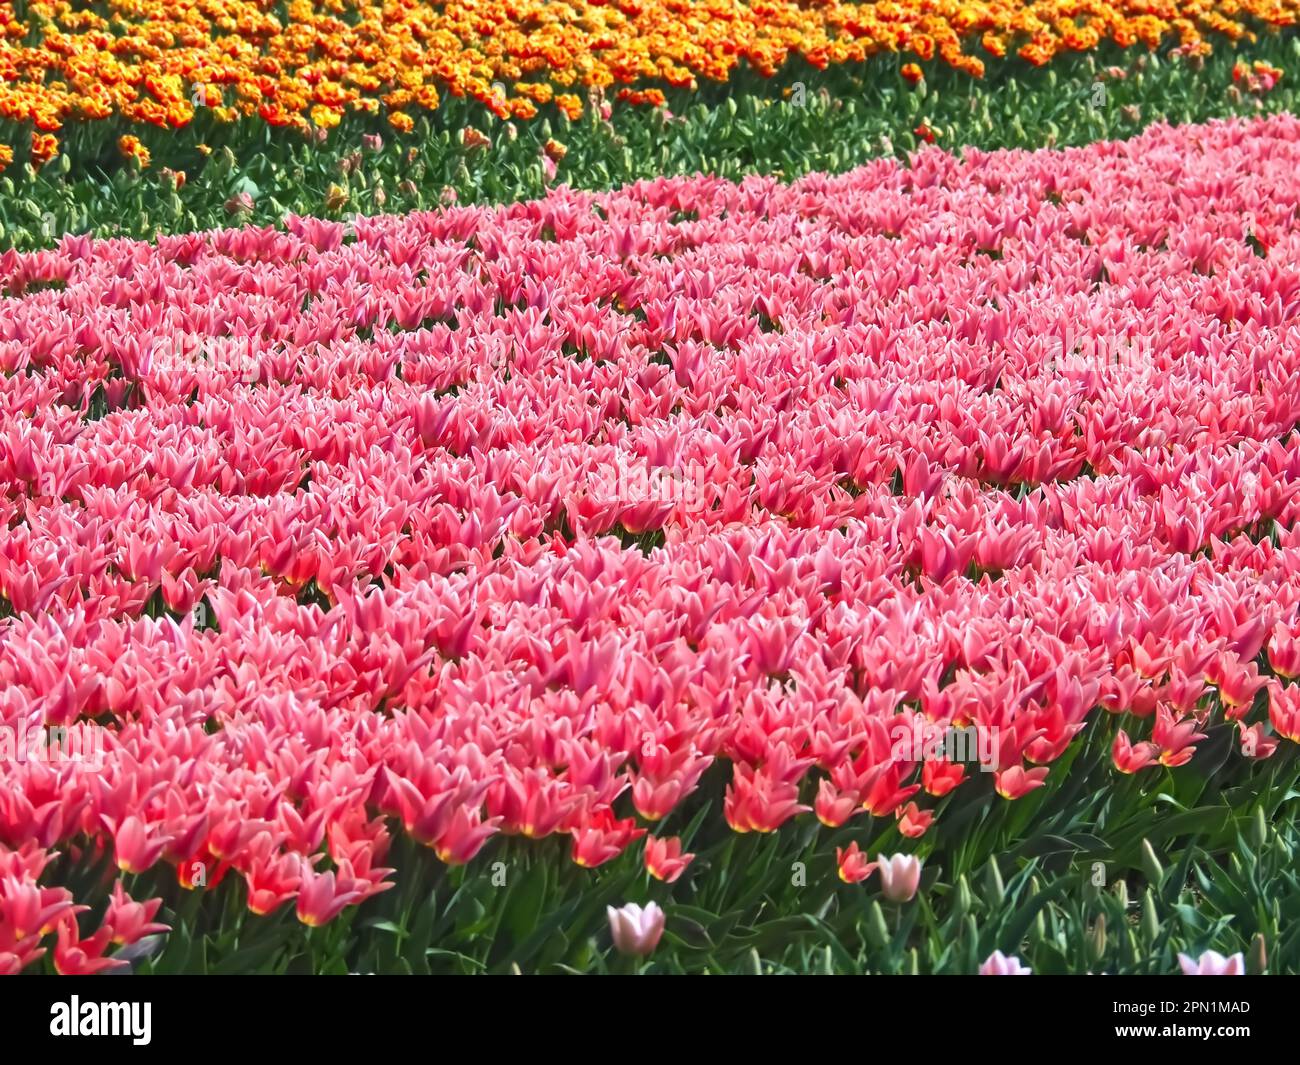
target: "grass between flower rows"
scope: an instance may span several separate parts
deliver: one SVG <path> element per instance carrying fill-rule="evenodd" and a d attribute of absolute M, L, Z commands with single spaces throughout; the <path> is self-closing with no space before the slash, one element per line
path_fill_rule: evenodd
<path fill-rule="evenodd" d="M 476 102 L 452 99 L 420 119 L 410 136 L 398 136 L 377 120 L 354 116 L 317 144 L 262 124 L 223 124 L 204 117 L 179 131 L 156 131 L 144 137 L 149 167 L 121 156 L 113 123 L 89 123 L 66 130 L 64 153 L 37 173 L 26 163 L 0 178 L 0 247 L 24 249 L 50 245 L 67 231 L 143 238 L 241 223 L 276 224 L 288 213 L 331 217 L 432 208 L 454 196 L 461 202 L 508 202 L 541 194 L 549 180 L 587 189 L 611 188 L 640 179 L 704 172 L 732 179 L 759 172 L 791 178 L 814 171 L 840 172 L 881 154 L 910 152 L 931 139 L 943 147 L 1034 148 L 1127 137 L 1154 121 L 1178 123 L 1295 109 L 1300 99 L 1300 37 L 1286 30 L 1247 44 L 1220 43 L 1205 60 L 1108 46 L 1036 68 L 1017 58 L 993 63 L 982 80 L 938 62 L 925 64 L 923 81 L 914 86 L 902 76 L 900 59 L 881 55 L 859 69 L 795 67 L 770 80 L 748 71 L 728 82 L 670 96 L 666 111 L 620 105 L 606 122 L 593 112 L 574 124 L 557 112 L 528 122 L 502 122 Z M 1236 63 L 1268 63 L 1285 71 L 1280 83 L 1265 93 L 1233 84 Z M 28 131 L 0 123 L 0 139 L 19 144 Z"/>
<path fill-rule="evenodd" d="M 161 895 L 171 934 L 148 943 L 134 967 L 140 973 L 476 973 L 480 972 L 971 973 L 995 950 L 1018 957 L 1036 973 L 1177 973 L 1179 953 L 1245 953 L 1250 972 L 1296 972 L 1300 967 L 1300 885 L 1294 860 L 1300 837 L 1293 820 L 1300 782 L 1300 759 L 1289 744 L 1269 761 L 1249 763 L 1238 755 L 1231 726 L 1216 726 L 1188 766 L 1121 777 L 1110 763 L 1114 723 L 1102 714 L 1043 788 L 1014 803 L 998 798 L 989 779 L 979 799 L 964 795 L 921 840 L 902 840 L 892 820 L 861 817 L 834 831 L 811 820 L 770 835 L 737 835 L 717 816 L 727 775 L 720 765 L 659 830 L 678 833 L 696 858 L 676 884 L 658 883 L 643 870 L 640 844 L 595 871 L 573 865 L 562 840 L 497 839 L 468 866 L 448 867 L 403 835 L 388 859 L 398 870 L 396 887 L 320 928 L 306 928 L 287 905 L 266 918 L 249 914 L 240 877 L 184 892 L 165 871 L 127 879 L 134 896 Z M 917 898 L 900 906 L 882 899 L 877 874 L 856 885 L 839 880 L 835 849 L 854 840 L 871 856 L 905 849 L 925 862 Z M 665 938 L 646 962 L 622 957 L 612 948 L 604 907 L 655 900 L 667 913 Z M 68 854 L 48 874 L 83 898 L 117 875 L 107 854 L 96 865 Z"/>

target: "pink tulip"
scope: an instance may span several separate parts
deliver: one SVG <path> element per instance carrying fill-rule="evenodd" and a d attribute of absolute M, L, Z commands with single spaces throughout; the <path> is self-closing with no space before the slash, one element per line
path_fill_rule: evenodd
<path fill-rule="evenodd" d="M 636 956 L 646 956 L 654 951 L 662 935 L 665 922 L 665 913 L 656 903 L 650 902 L 643 909 L 639 904 L 629 903 L 620 908 L 606 907 L 611 934 L 615 948 L 622 954 Z"/>
<path fill-rule="evenodd" d="M 829 780 L 821 780 L 814 808 L 818 819 L 825 825 L 832 828 L 839 828 L 861 809 L 861 799 L 856 792 L 839 793 Z"/>
<path fill-rule="evenodd" d="M 359 900 L 362 894 L 345 880 L 337 877 L 333 871 L 321 874 L 305 867 L 302 872 L 302 881 L 297 900 L 297 915 L 299 920 L 310 927 L 315 927 L 331 920 L 348 905 Z"/>
<path fill-rule="evenodd" d="M 255 206 L 254 196 L 245 191 L 236 194 L 226 201 L 225 208 L 228 214 L 235 216 L 251 213 Z"/>
<path fill-rule="evenodd" d="M 882 893 L 889 901 L 902 904 L 911 901 L 915 896 L 919 886 L 922 867 L 922 861 L 913 855 L 896 854 L 887 858 L 883 857 L 879 859 L 878 867 Z"/>
<path fill-rule="evenodd" d="M 1214 976 L 1231 975 L 1245 975 L 1244 955 L 1239 952 L 1226 957 L 1210 949 L 1194 959 L 1188 955 L 1179 952 L 1178 959 L 1184 975 L 1210 975 Z"/>
<path fill-rule="evenodd" d="M 1132 743 L 1124 729 L 1119 729 L 1112 746 L 1112 759 L 1116 768 L 1122 773 L 1131 774 L 1157 763 L 1157 750 L 1154 745 L 1146 742 Z"/>
<path fill-rule="evenodd" d="M 155 898 L 143 903 L 137 902 L 126 895 L 119 880 L 115 884 L 108 908 L 103 919 L 103 926 L 109 930 L 109 941 L 119 945 L 130 945 L 149 935 L 169 931 L 169 926 L 152 920 L 162 904 L 162 899 Z"/>
<path fill-rule="evenodd" d="M 1016 955 L 1006 956 L 999 950 L 994 952 L 980 965 L 978 975 L 997 975 L 1002 976 L 1013 975 L 1032 975 L 1032 968 L 1023 965 Z"/>

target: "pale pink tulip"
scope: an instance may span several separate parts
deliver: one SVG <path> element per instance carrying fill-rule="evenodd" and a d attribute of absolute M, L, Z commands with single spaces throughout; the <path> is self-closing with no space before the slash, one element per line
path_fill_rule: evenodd
<path fill-rule="evenodd" d="M 1179 952 L 1178 959 L 1182 972 L 1186 975 L 1210 975 L 1214 976 L 1231 975 L 1245 975 L 1244 955 L 1240 952 L 1226 957 L 1213 950 L 1204 951 L 1197 959 Z"/>
<path fill-rule="evenodd" d="M 890 902 L 903 903 L 911 901 L 915 896 L 919 886 L 922 867 L 922 861 L 914 855 L 896 854 L 887 858 L 882 856 L 877 863 L 882 893 Z"/>
<path fill-rule="evenodd" d="M 996 975 L 1001 976 L 1032 975 L 1032 968 L 1023 965 L 1016 955 L 1007 956 L 997 949 L 980 965 L 978 975 Z"/>
<path fill-rule="evenodd" d="M 654 951 L 663 933 L 666 913 L 655 903 L 650 901 L 643 909 L 639 904 L 629 903 L 620 908 L 606 907 L 611 934 L 615 948 L 622 954 L 645 957 Z"/>

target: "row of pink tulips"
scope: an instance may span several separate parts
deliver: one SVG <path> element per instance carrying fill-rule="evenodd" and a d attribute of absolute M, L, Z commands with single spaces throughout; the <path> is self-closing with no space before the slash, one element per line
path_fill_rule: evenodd
<path fill-rule="evenodd" d="M 66 237 L 56 251 L 0 255 L 0 519 L 0 734 L 76 740 L 97 757 L 77 760 L 12 744 L 0 774 L 0 968 L 18 971 L 53 946 L 64 971 L 112 967 L 111 947 L 151 927 L 157 904 L 118 896 L 102 930 L 81 929 L 68 893 L 36 884 L 51 852 L 108 849 L 127 874 L 168 862 L 187 888 L 238 875 L 257 914 L 289 904 L 315 925 L 390 886 L 389 841 L 401 830 L 453 863 L 468 862 L 496 833 L 570 836 L 574 861 L 596 867 L 643 838 L 648 872 L 672 881 L 691 861 L 674 835 L 646 833 L 688 798 L 715 759 L 732 765 L 724 812 L 734 830 L 767 832 L 810 812 L 834 827 L 871 814 L 917 838 L 986 771 L 1007 800 L 1035 791 L 1095 710 L 1125 715 L 1113 760 L 1125 774 L 1186 763 L 1214 720 L 1235 721 L 1245 757 L 1268 758 L 1281 738 L 1300 742 L 1300 474 L 1300 226 L 1300 122 L 1287 118 L 1151 131 L 1131 142 L 1053 153 L 939 153 L 796 182 L 666 179 L 599 196 L 563 191 L 513 207 L 189 235 L 145 243 Z M 951 729 L 971 730 L 980 764 L 945 754 Z M 846 880 L 871 873 L 857 851 L 840 856 Z M 613 812 L 626 791 L 636 817 Z"/>

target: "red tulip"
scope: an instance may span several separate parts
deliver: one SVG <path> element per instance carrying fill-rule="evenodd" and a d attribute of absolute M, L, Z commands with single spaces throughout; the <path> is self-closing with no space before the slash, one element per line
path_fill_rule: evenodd
<path fill-rule="evenodd" d="M 943 797 L 965 780 L 966 771 L 964 766 L 944 760 L 933 760 L 924 762 L 922 769 L 922 781 L 925 792 L 935 797 Z"/>
<path fill-rule="evenodd" d="M 918 838 L 926 832 L 934 820 L 934 812 L 929 810 L 921 811 L 915 802 L 910 802 L 903 808 L 895 812 L 899 822 L 899 831 L 905 838 Z"/>
<path fill-rule="evenodd" d="M 103 919 L 103 926 L 109 930 L 109 941 L 119 945 L 132 944 L 149 935 L 169 931 L 169 926 L 152 920 L 163 902 L 159 897 L 144 903 L 137 902 L 127 896 L 120 881 L 115 884 L 109 907 Z"/>
<path fill-rule="evenodd" d="M 58 923 L 57 940 L 53 955 L 56 972 L 65 976 L 85 976 L 127 968 L 130 963 L 104 956 L 103 952 L 109 943 L 108 935 L 102 929 L 89 939 L 80 939 L 75 918 L 69 918 Z"/>
<path fill-rule="evenodd" d="M 1300 686 L 1278 684 L 1270 688 L 1270 720 L 1275 731 L 1281 736 L 1291 741 L 1300 743 Z"/>
<path fill-rule="evenodd" d="M 1195 719 L 1181 720 L 1165 707 L 1160 707 L 1157 711 L 1156 723 L 1153 732 L 1152 742 L 1160 751 L 1159 760 L 1163 765 L 1174 767 L 1186 764 L 1195 753 L 1195 743 L 1200 740 L 1206 738 L 1206 734 L 1196 731 L 1198 723 Z"/>
<path fill-rule="evenodd" d="M 333 871 L 320 873 L 303 864 L 301 882 L 297 899 L 297 916 L 302 923 L 314 927 L 329 922 L 346 906 L 361 899 L 366 892 L 357 889 L 353 882 L 338 878 Z"/>
<path fill-rule="evenodd" d="M 847 822 L 861 807 L 861 799 L 855 791 L 838 792 L 831 781 L 823 779 L 820 783 L 814 807 L 818 819 L 827 827 L 838 828 Z"/>
<path fill-rule="evenodd" d="M 1119 771 L 1126 774 L 1131 774 L 1158 762 L 1158 749 L 1154 744 L 1143 742 L 1132 744 L 1125 730 L 1119 729 L 1112 746 L 1112 760 Z"/>
<path fill-rule="evenodd" d="M 852 842 L 847 849 L 837 848 L 836 855 L 840 879 L 847 883 L 859 883 L 866 879 L 877 867 L 877 863 L 867 861 L 866 856 L 860 851 L 856 842 Z"/>
<path fill-rule="evenodd" d="M 1049 769 L 1044 767 L 1027 770 L 1022 766 L 1013 766 L 995 774 L 995 790 L 1004 798 L 1011 800 L 1017 799 L 1044 784 Z"/>
<path fill-rule="evenodd" d="M 663 838 L 648 837 L 645 846 L 644 858 L 647 871 L 656 879 L 669 883 L 675 882 L 694 859 L 694 854 L 682 854 L 682 845 L 679 837 Z"/>
<path fill-rule="evenodd" d="M 590 868 L 598 866 L 622 853 L 634 840 L 646 834 L 646 829 L 636 827 L 635 819 L 616 820 L 611 809 L 606 807 L 584 818 L 578 827 L 573 830 L 572 858 L 577 864 Z"/>
<path fill-rule="evenodd" d="M 113 835 L 114 847 L 118 868 L 125 872 L 138 873 L 145 871 L 157 861 L 170 841 L 169 837 L 159 834 L 138 817 L 130 814 L 117 825 Z"/>

